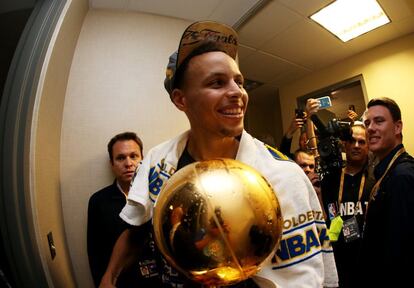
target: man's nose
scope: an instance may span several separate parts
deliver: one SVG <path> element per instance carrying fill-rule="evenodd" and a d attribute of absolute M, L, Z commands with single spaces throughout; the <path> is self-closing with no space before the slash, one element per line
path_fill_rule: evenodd
<path fill-rule="evenodd" d="M 367 125 L 366 126 L 366 130 L 369 132 L 373 130 L 373 122 L 372 122 Z"/>
<path fill-rule="evenodd" d="M 238 97 L 238 98 L 242 96 L 243 94 L 243 87 L 240 86 L 240 84 L 233 80 L 234 81 L 230 81 L 229 88 L 228 92 L 229 96 L 234 97 Z"/>
<path fill-rule="evenodd" d="M 135 163 L 130 157 L 126 157 L 125 165 L 129 167 L 132 166 L 136 165 L 135 164 Z"/>

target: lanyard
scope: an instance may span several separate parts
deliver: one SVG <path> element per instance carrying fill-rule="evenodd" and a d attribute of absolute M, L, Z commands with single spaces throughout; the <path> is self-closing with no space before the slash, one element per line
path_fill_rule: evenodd
<path fill-rule="evenodd" d="M 338 207 L 339 207 L 342 200 L 343 192 L 344 181 L 345 173 L 345 168 L 342 168 L 342 171 L 340 181 L 340 185 L 338 199 Z M 365 175 L 362 171 L 361 181 L 360 182 L 360 186 L 358 194 L 358 200 L 359 202 L 361 198 L 363 193 L 363 190 L 365 182 Z"/>
<path fill-rule="evenodd" d="M 376 199 L 374 199 L 382 181 L 395 161 L 399 156 L 405 152 L 404 146 L 398 150 L 398 151 L 393 157 L 389 164 L 388 164 L 387 168 L 384 173 L 381 177 L 376 183 L 372 189 L 370 195 L 370 201 Z"/>

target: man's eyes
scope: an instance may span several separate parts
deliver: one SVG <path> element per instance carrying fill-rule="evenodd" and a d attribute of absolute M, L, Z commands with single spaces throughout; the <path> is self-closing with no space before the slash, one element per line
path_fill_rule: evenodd
<path fill-rule="evenodd" d="M 377 118 L 379 119 L 373 119 L 372 123 L 371 121 L 365 121 L 364 123 L 367 128 L 371 123 L 377 124 L 380 124 L 384 122 L 386 120 L 382 118 Z"/>
<path fill-rule="evenodd" d="M 312 169 L 315 168 L 315 165 L 313 164 L 302 164 L 298 165 L 302 168 L 310 167 L 308 168 Z"/>
<path fill-rule="evenodd" d="M 226 85 L 226 80 L 222 79 L 215 79 L 209 82 L 209 86 L 216 87 L 221 87 L 225 85 Z M 236 80 L 233 80 L 241 89 L 244 85 L 244 81 L 242 80 L 234 79 Z"/>
<path fill-rule="evenodd" d="M 128 156 L 122 155 L 120 155 L 115 158 L 118 161 L 124 161 L 127 157 Z M 129 157 L 131 158 L 129 159 L 135 160 L 139 159 L 139 155 L 137 154 L 131 154 Z"/>
<path fill-rule="evenodd" d="M 215 79 L 211 81 L 210 81 L 209 85 L 215 87 L 222 86 L 224 82 L 225 81 L 223 81 L 220 79 Z"/>

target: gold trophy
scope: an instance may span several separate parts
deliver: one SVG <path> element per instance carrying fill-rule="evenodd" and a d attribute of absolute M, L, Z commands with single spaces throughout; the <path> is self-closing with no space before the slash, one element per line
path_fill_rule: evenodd
<path fill-rule="evenodd" d="M 229 159 L 216 159 L 207 161 L 198 162 L 188 165 L 181 169 L 172 176 L 161 191 L 155 206 L 153 220 L 156 243 L 164 256 L 176 269 L 192 280 L 210 287 L 225 286 L 237 283 L 250 277 L 258 271 L 267 258 L 273 256 L 282 233 L 282 219 L 280 207 L 274 191 L 265 178 L 252 168 L 238 161 Z"/>

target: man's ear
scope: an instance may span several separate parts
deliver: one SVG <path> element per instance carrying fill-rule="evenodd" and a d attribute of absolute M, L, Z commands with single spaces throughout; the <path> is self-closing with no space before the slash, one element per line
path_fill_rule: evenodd
<path fill-rule="evenodd" d="M 179 110 L 184 111 L 186 110 L 186 99 L 182 90 L 177 88 L 173 90 L 171 94 L 171 99 L 172 101 Z"/>
<path fill-rule="evenodd" d="M 398 120 L 394 122 L 395 126 L 395 135 L 401 134 L 402 132 L 403 124 L 402 120 Z"/>

